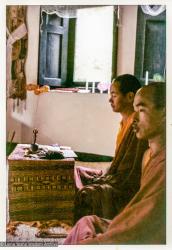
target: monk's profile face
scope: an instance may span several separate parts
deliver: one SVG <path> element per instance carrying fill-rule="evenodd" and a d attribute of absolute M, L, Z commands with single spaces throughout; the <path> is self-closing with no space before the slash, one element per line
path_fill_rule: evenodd
<path fill-rule="evenodd" d="M 128 109 L 129 108 L 133 107 L 133 102 L 134 96 L 132 99 L 128 97 L 128 92 L 125 96 L 120 90 L 119 87 L 119 83 L 116 82 L 116 83 L 111 84 L 110 91 L 110 96 L 109 101 L 111 105 L 113 111 L 116 112 L 123 113 L 127 111 Z"/>
<path fill-rule="evenodd" d="M 151 92 L 145 91 L 138 91 L 135 96 L 134 101 L 134 109 L 136 112 L 136 116 L 137 124 L 135 130 L 137 138 L 142 139 L 152 139 L 161 134 L 164 133 L 165 123 L 165 113 L 164 109 L 157 109 L 154 103 L 153 104 L 153 99 L 151 96 Z"/>

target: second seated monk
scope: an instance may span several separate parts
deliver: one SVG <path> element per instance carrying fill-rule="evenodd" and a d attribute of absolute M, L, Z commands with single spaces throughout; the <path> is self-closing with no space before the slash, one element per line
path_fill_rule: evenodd
<path fill-rule="evenodd" d="M 141 86 L 139 80 L 134 76 L 129 74 L 119 75 L 116 79 L 113 79 L 110 90 L 110 97 L 109 101 L 114 112 L 117 112 L 121 114 L 122 118 L 116 142 L 116 149 L 114 157 L 110 167 L 105 174 L 101 176 L 95 175 L 96 171 L 92 171 L 88 167 L 86 171 L 81 171 L 82 167 L 75 167 L 75 179 L 78 190 L 75 200 L 75 222 L 83 216 L 93 214 L 104 218 L 111 219 L 121 211 L 132 198 L 138 190 L 140 186 L 141 168 L 141 164 L 143 155 L 148 146 L 147 140 L 138 140 L 133 130 L 134 119 L 135 111 L 134 113 L 133 103 L 135 94 Z"/>

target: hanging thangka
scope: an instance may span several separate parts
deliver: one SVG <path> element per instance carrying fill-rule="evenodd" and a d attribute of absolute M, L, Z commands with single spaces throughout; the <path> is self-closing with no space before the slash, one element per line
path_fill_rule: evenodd
<path fill-rule="evenodd" d="M 16 105 L 19 106 L 20 101 L 26 100 L 26 79 L 24 69 L 25 61 L 26 61 L 28 41 L 26 23 L 26 13 L 27 7 L 20 5 L 16 6 L 15 5 L 11 6 L 7 6 L 6 12 L 7 16 L 6 18 L 7 26 L 7 61 L 6 59 L 7 65 L 6 69 L 7 89 L 7 98 L 13 98 L 13 110 L 15 110 Z"/>

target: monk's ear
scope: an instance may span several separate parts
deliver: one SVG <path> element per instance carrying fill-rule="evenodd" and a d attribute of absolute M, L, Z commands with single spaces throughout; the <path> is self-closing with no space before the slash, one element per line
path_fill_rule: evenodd
<path fill-rule="evenodd" d="M 128 92 L 127 95 L 127 99 L 129 103 L 133 103 L 134 102 L 134 98 L 135 94 L 132 92 Z"/>

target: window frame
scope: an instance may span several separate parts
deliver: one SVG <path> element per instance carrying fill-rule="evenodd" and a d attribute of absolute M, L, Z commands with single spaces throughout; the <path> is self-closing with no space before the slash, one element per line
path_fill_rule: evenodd
<path fill-rule="evenodd" d="M 146 48 L 145 48 L 147 44 L 146 43 L 147 39 L 146 35 L 147 29 L 146 29 L 149 22 L 154 22 L 154 24 L 165 23 L 166 26 L 166 11 L 165 11 L 160 14 L 156 16 L 154 16 L 148 15 L 142 12 L 141 6 L 138 6 L 137 24 L 137 28 L 136 35 L 137 33 L 136 40 L 135 60 L 135 70 L 134 68 L 135 75 L 140 81 L 143 86 L 145 83 L 144 69 L 146 68 L 145 54 Z M 164 43 L 165 51 L 165 62 L 166 64 L 166 42 Z M 166 40 L 166 34 L 164 34 L 165 38 L 165 42 Z M 153 81 L 152 77 L 149 81 Z M 164 66 L 165 67 L 167 65 L 164 65 Z"/>
<path fill-rule="evenodd" d="M 44 12 L 41 14 L 44 15 L 41 20 L 40 26 L 39 47 L 39 60 L 38 65 L 39 63 L 38 72 L 38 77 L 39 85 L 49 85 L 51 88 L 56 87 L 61 87 L 66 80 L 67 74 L 67 56 L 68 38 L 68 30 L 69 20 L 67 19 L 60 18 L 58 17 L 60 21 L 60 25 L 55 27 L 55 26 L 49 23 L 49 18 L 50 20 L 51 15 Z M 59 36 L 59 47 L 60 47 L 58 52 L 59 60 L 59 66 L 58 64 L 59 70 L 59 75 L 56 77 L 50 77 L 46 76 L 46 67 L 48 58 L 47 57 L 47 50 L 48 34 L 51 34 Z"/>
<path fill-rule="evenodd" d="M 43 31 L 41 35 L 41 22 L 40 25 L 40 33 L 39 48 L 38 73 L 38 77 L 39 85 L 45 85 L 45 84 L 50 86 L 51 89 L 55 88 L 64 87 L 62 88 L 81 87 L 85 87 L 85 82 L 80 82 L 74 81 L 73 77 L 74 75 L 74 65 L 75 49 L 75 45 L 76 23 L 76 18 L 71 18 L 67 19 L 66 17 L 67 26 L 66 33 L 67 31 L 65 45 L 64 47 L 63 45 L 62 52 L 65 56 L 64 57 L 65 62 L 61 63 L 61 69 L 65 69 L 63 75 L 61 81 L 60 79 L 57 85 L 52 85 L 51 87 L 48 82 L 44 81 L 42 81 L 42 71 L 45 69 L 42 69 L 42 59 L 46 60 L 44 59 L 45 55 L 42 55 L 41 51 L 45 51 L 45 48 L 42 47 L 45 46 L 45 42 L 43 45 L 41 43 L 41 36 L 43 33 Z M 118 36 L 117 17 L 115 10 L 113 14 L 114 15 L 113 20 L 113 39 L 112 44 L 113 42 L 112 51 L 112 61 L 111 78 L 112 80 L 115 76 L 116 78 L 117 68 L 117 44 Z M 43 61 L 44 65 L 45 68 L 45 61 Z"/>

